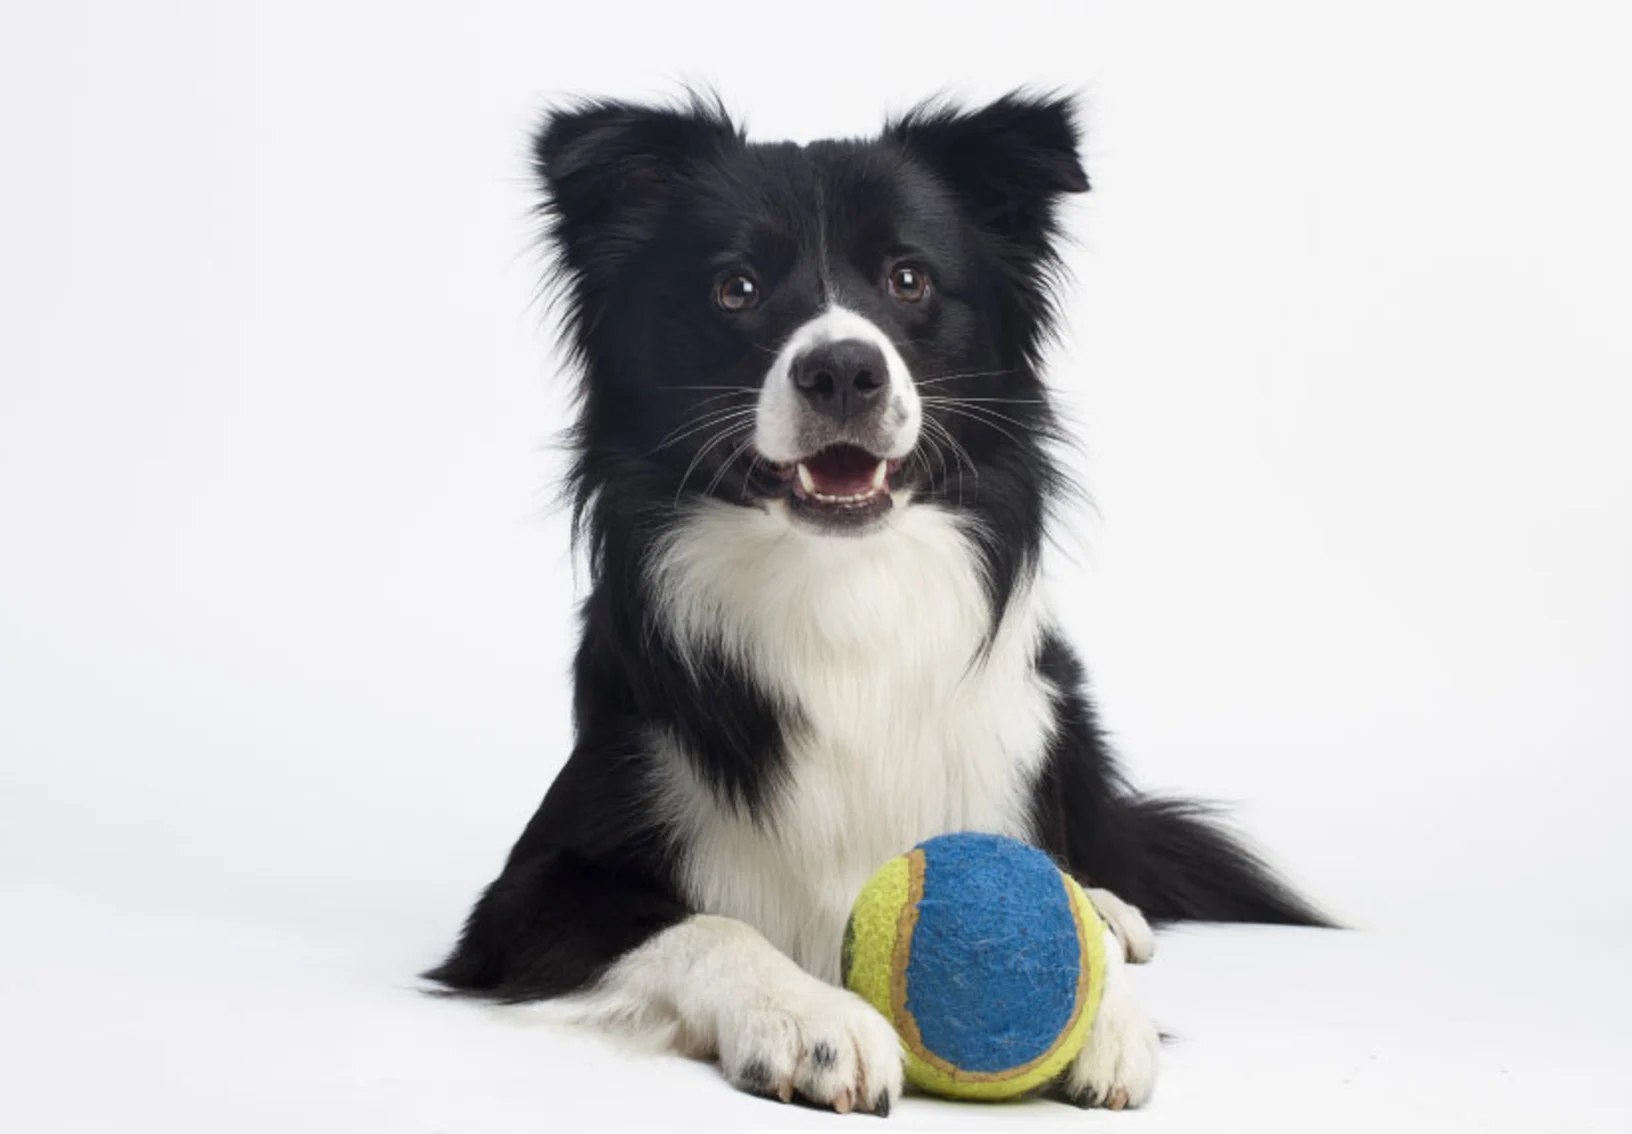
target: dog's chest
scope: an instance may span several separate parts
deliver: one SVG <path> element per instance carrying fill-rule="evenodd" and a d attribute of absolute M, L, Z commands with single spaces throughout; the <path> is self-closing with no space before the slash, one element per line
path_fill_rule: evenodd
<path fill-rule="evenodd" d="M 855 541 L 758 541 L 754 530 L 708 528 L 693 538 L 711 538 L 711 555 L 688 549 L 684 575 L 665 574 L 671 619 L 682 601 L 692 605 L 673 626 L 694 636 L 713 632 L 788 713 L 786 776 L 766 805 L 750 813 L 726 804 L 697 777 L 691 763 L 677 752 L 665 760 L 665 794 L 682 850 L 681 876 L 688 897 L 699 910 L 747 920 L 812 973 L 835 981 L 843 928 L 857 890 L 879 864 L 929 836 L 955 830 L 978 830 L 1030 837 L 1031 790 L 1052 730 L 1052 692 L 1034 667 L 1042 616 L 1030 590 L 1020 595 L 990 643 L 991 616 L 971 549 L 948 516 L 916 507 L 890 532 Z M 718 551 L 738 539 L 741 562 L 721 562 Z"/>

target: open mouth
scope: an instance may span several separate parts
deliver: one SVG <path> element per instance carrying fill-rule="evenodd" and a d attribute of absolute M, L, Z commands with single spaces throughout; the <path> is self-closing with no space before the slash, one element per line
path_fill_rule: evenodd
<path fill-rule="evenodd" d="M 828 447 L 795 463 L 777 468 L 778 477 L 791 482 L 790 507 L 807 516 L 837 523 L 852 523 L 882 515 L 892 507 L 890 480 L 902 462 L 879 457 L 857 446 L 842 444 Z"/>

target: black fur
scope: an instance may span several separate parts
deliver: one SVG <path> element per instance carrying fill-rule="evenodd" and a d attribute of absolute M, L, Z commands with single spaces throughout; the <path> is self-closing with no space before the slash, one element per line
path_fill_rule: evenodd
<path fill-rule="evenodd" d="M 680 737 L 715 790 L 756 814 L 785 774 L 785 738 L 803 722 L 771 703 L 733 661 L 717 655 L 687 669 L 655 617 L 645 567 L 686 494 L 706 493 L 747 507 L 788 490 L 742 447 L 706 426 L 709 410 L 750 406 L 771 352 L 812 311 L 824 287 L 887 330 L 924 389 L 968 399 L 1002 398 L 1001 411 L 926 405 L 926 413 L 957 445 L 915 455 L 905 470 L 922 497 L 977 516 L 994 627 L 1040 553 L 1048 510 L 1066 485 L 1050 451 L 1059 431 L 1036 370 L 1052 324 L 1058 209 L 1062 196 L 1086 190 L 1072 108 L 1066 99 L 1014 95 L 972 112 L 932 104 L 905 115 L 874 140 L 750 145 L 717 105 L 700 99 L 672 109 L 592 101 L 549 114 L 534 145 L 569 345 L 582 372 L 570 482 L 575 530 L 589 553 L 592 580 L 574 672 L 576 748 L 494 883 L 479 901 L 452 956 L 427 975 L 454 990 L 509 1000 L 553 996 L 584 987 L 625 951 L 689 913 L 672 875 L 677 849 L 657 821 L 641 738 L 660 728 Z M 1079 664 L 1064 643 L 1050 639 L 1037 661 L 1059 690 L 1060 729 L 1034 796 L 1038 841 L 1084 880 L 1116 890 L 1152 917 L 1324 923 L 1194 804 L 1143 798 L 1127 788 L 1096 726 Z M 932 266 L 934 302 L 909 307 L 880 297 L 879 275 L 900 256 Z M 748 265 L 768 284 L 765 303 L 726 320 L 710 302 L 716 279 Z"/>
<path fill-rule="evenodd" d="M 1059 726 L 1048 766 L 1035 791 L 1035 820 L 1040 843 L 1084 881 L 1111 890 L 1156 922 L 1186 920 L 1326 926 L 1330 921 L 1279 881 L 1270 870 L 1223 828 L 1205 805 L 1190 801 L 1156 798 L 1135 793 L 1123 778 L 1100 731 L 1086 691 L 1083 667 L 1062 640 L 1053 636 L 1046 641 L 1038 664 L 1062 693 L 1058 702 Z"/>

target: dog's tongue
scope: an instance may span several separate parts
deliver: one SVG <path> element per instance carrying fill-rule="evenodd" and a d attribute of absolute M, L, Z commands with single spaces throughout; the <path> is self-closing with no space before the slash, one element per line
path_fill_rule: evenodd
<path fill-rule="evenodd" d="M 844 496 L 862 493 L 873 487 L 875 472 L 880 464 L 878 458 L 857 447 L 842 445 L 825 449 L 803 462 L 810 474 L 815 491 L 824 495 Z"/>

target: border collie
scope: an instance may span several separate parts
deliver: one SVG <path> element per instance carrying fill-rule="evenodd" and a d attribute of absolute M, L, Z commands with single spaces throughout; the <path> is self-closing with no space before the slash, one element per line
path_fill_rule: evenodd
<path fill-rule="evenodd" d="M 1056 631 L 1037 577 L 1047 518 L 1066 481 L 1053 450 L 1061 439 L 1040 369 L 1051 323 L 1061 201 L 1087 189 L 1070 100 L 1019 93 L 974 110 L 929 103 L 891 122 L 876 139 L 752 144 L 717 104 L 696 96 L 680 107 L 587 101 L 548 114 L 534 148 L 569 347 L 581 375 L 570 480 L 575 532 L 588 551 L 592 577 L 575 664 L 575 748 L 446 961 L 426 976 L 452 991 L 504 1001 L 554 999 L 572 1014 L 714 1060 L 739 1089 L 836 1109 L 885 1113 L 903 1086 L 898 1043 L 886 1020 L 836 983 L 842 934 L 853 897 L 876 866 L 929 836 L 962 829 L 1007 834 L 1042 847 L 1084 884 L 1117 938 L 1100 1014 L 1059 1092 L 1081 1105 L 1139 1106 L 1153 1090 L 1158 1036 L 1131 993 L 1123 964 L 1150 957 L 1148 918 L 1321 924 L 1324 920 L 1192 803 L 1140 796 L 1126 785 L 1099 731 L 1077 657 Z"/>

